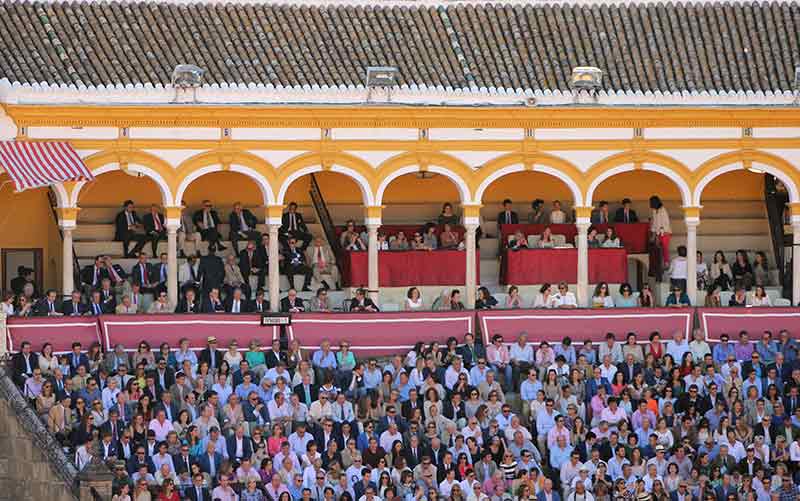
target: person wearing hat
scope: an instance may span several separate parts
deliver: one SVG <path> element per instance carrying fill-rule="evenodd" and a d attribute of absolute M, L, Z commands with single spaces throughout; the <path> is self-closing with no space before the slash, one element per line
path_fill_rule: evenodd
<path fill-rule="evenodd" d="M 217 369 L 223 360 L 223 352 L 217 349 L 218 343 L 216 336 L 207 336 L 207 347 L 202 350 L 199 355 L 199 363 L 206 362 L 211 370 L 213 371 Z"/>
<path fill-rule="evenodd" d="M 622 207 L 618 208 L 615 213 L 614 218 L 614 222 L 618 224 L 621 223 L 625 224 L 630 223 L 637 223 L 639 220 L 636 211 L 631 208 L 631 200 L 628 198 L 624 198 L 621 203 L 622 203 Z"/>

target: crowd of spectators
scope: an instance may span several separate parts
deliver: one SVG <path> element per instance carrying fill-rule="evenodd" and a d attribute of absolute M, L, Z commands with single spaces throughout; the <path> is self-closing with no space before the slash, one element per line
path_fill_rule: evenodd
<path fill-rule="evenodd" d="M 36 354 L 26 342 L 12 360 L 13 378 L 49 428 L 82 468 L 96 457 L 113 468 L 116 499 L 271 500 L 329 499 L 470 500 L 536 499 L 540 501 L 584 501 L 622 499 L 686 501 L 797 500 L 800 467 L 800 346 L 787 331 L 762 333 L 754 344 L 744 331 L 733 344 L 725 334 L 712 348 L 698 329 L 689 341 L 678 331 L 665 343 L 656 331 L 645 340 L 629 332 L 621 342 L 611 333 L 598 346 L 587 340 L 577 347 L 568 336 L 558 343 L 532 342 L 524 332 L 512 340 L 495 335 L 485 347 L 469 333 L 461 340 L 449 339 L 445 345 L 418 343 L 409 353 L 384 360 L 357 358 L 344 339 L 334 351 L 326 339 L 317 350 L 303 352 L 296 340 L 284 349 L 278 339 L 263 349 L 256 340 L 242 351 L 235 342 L 222 351 L 212 336 L 204 350 L 192 351 L 186 338 L 177 347 L 163 344 L 155 351 L 144 341 L 130 354 L 123 345 L 106 354 L 98 344 L 87 349 L 75 342 L 71 353 L 56 357 L 49 342 Z"/>

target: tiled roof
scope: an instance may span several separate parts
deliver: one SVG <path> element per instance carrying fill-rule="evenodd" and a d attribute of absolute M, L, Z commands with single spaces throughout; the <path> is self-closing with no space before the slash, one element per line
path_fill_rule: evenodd
<path fill-rule="evenodd" d="M 0 77 L 25 84 L 41 83 L 83 86 L 143 84 L 168 85 L 174 66 L 186 62 L 206 69 L 206 83 L 335 88 L 363 85 L 366 66 L 397 66 L 400 86 L 451 89 L 567 90 L 569 74 L 574 66 L 596 66 L 603 70 L 606 91 L 681 93 L 710 92 L 771 92 L 792 90 L 795 67 L 800 65 L 800 6 L 799 2 L 580 4 L 509 3 L 416 5 L 323 4 L 319 5 L 127 2 L 39 2 L 0 0 Z"/>

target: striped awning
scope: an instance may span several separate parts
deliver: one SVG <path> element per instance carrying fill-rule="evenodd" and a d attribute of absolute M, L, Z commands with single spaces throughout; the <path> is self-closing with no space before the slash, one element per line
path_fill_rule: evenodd
<path fill-rule="evenodd" d="M 47 186 L 66 181 L 93 180 L 94 176 L 71 145 L 66 142 L 35 142 L 13 141 L 0 141 L 0 163 L 16 185 L 17 191 Z"/>

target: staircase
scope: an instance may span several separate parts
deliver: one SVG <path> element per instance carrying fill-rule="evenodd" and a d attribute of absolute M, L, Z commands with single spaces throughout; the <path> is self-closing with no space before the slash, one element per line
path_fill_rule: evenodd
<path fill-rule="evenodd" d="M 793 239 L 791 234 L 787 234 L 784 230 L 784 211 L 789 199 L 788 193 L 784 189 L 780 189 L 780 182 L 773 176 L 765 173 L 765 203 L 767 212 L 772 245 L 774 253 L 774 258 L 778 272 L 777 283 L 782 286 L 782 297 L 791 298 L 791 276 L 787 276 L 787 271 L 791 269 L 791 265 L 787 266 L 793 258 Z"/>

